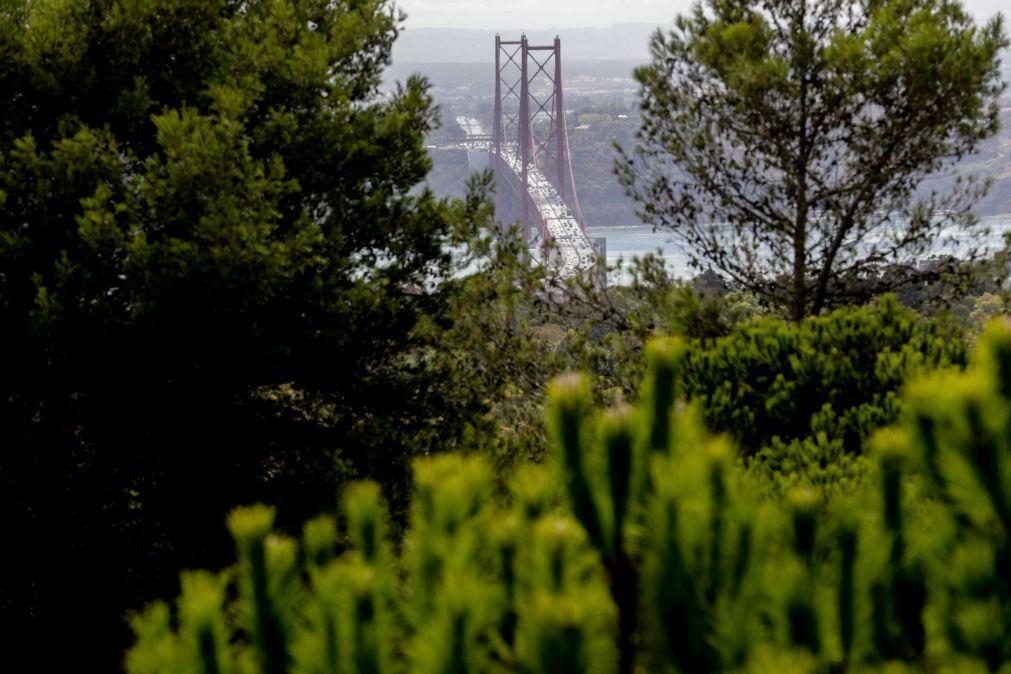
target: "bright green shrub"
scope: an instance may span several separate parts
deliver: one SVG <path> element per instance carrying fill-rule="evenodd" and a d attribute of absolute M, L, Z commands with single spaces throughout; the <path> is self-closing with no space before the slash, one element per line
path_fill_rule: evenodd
<path fill-rule="evenodd" d="M 548 420 L 554 447 L 547 466 L 520 468 L 505 500 L 496 495 L 492 469 L 484 458 L 447 455 L 417 461 L 410 526 L 398 552 L 386 537 L 386 516 L 375 484 L 356 485 L 345 494 L 343 536 L 334 521 L 323 517 L 305 526 L 302 545 L 272 532 L 273 510 L 260 506 L 237 511 L 228 519 L 240 560 L 223 574 L 186 573 L 174 612 L 161 602 L 133 620 L 138 642 L 126 657 L 129 674 L 208 672 L 381 674 L 490 672 L 627 674 L 633 672 L 1011 672 L 1011 444 L 1011 324 L 992 327 L 970 371 L 937 373 L 910 385 L 901 424 L 875 436 L 868 475 L 856 497 L 834 500 L 829 511 L 815 490 L 795 487 L 782 500 L 762 499 L 753 473 L 740 470 L 730 439 L 705 432 L 697 407 L 680 404 L 677 385 L 687 354 L 682 342 L 658 340 L 647 346 L 649 372 L 640 404 L 595 413 L 587 380 L 573 374 L 558 379 L 550 386 Z M 338 539 L 350 543 L 338 555 Z"/>
<path fill-rule="evenodd" d="M 734 435 L 742 451 L 779 491 L 801 485 L 830 490 L 857 480 L 866 473 L 868 465 L 859 459 L 865 441 L 875 430 L 895 422 L 901 409 L 899 391 L 913 372 L 949 365 L 965 365 L 965 345 L 940 323 L 921 319 L 915 312 L 904 308 L 890 295 L 864 307 L 843 309 L 793 324 L 774 318 L 763 318 L 739 325 L 729 336 L 710 342 L 695 342 L 684 364 L 684 386 L 688 397 L 699 402 L 707 423 L 714 429 Z"/>
<path fill-rule="evenodd" d="M 982 337 L 973 367 L 965 375 L 947 372 L 913 383 L 908 392 L 910 416 L 896 442 L 903 444 L 916 461 L 931 500 L 927 518 L 933 547 L 938 600 L 935 606 L 938 623 L 955 651 L 983 661 L 992 672 L 1011 662 L 1011 444 L 1011 323 L 1004 320 L 992 323 Z"/>

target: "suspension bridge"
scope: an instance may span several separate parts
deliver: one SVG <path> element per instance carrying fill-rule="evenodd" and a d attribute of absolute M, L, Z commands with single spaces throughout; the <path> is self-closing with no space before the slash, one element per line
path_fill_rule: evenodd
<path fill-rule="evenodd" d="M 469 153 L 486 153 L 488 165 L 494 173 L 497 185 L 496 206 L 500 219 L 520 224 L 529 247 L 544 260 L 556 257 L 561 276 L 570 277 L 592 270 L 604 255 L 604 239 L 592 240 L 587 236 L 573 174 L 563 104 L 560 39 L 556 37 L 552 45 L 531 45 L 524 34 L 519 41 L 505 41 L 496 35 L 495 50 L 495 98 L 491 133 L 478 118 L 462 116 L 456 120 L 467 135 L 466 147 Z"/>

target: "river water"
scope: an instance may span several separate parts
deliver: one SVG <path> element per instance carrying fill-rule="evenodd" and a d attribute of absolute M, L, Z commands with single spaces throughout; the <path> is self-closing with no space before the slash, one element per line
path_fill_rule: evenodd
<path fill-rule="evenodd" d="M 620 260 L 626 264 L 631 258 L 659 252 L 666 262 L 668 267 L 676 277 L 689 278 L 697 273 L 688 266 L 688 257 L 682 245 L 673 239 L 673 235 L 668 231 L 653 231 L 651 226 L 639 224 L 588 228 L 586 233 L 591 237 L 606 237 L 607 261 L 609 266 L 617 265 Z M 981 227 L 991 230 L 982 242 L 976 241 L 970 243 L 992 248 L 998 246 L 1003 240 L 1003 235 L 1011 230 L 1011 215 L 981 217 Z M 608 280 L 612 283 L 619 283 L 628 280 L 626 273 L 618 273 Z M 944 246 L 939 246 L 937 252 L 944 252 Z"/>

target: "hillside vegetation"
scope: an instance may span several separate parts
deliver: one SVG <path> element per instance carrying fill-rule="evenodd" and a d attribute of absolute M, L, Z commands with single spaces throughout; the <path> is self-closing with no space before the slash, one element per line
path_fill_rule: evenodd
<path fill-rule="evenodd" d="M 630 671 L 735 672 L 807 672 L 1002 671 L 1011 656 L 1011 454 L 1004 439 L 1011 430 L 1011 324 L 995 324 L 979 348 L 976 366 L 964 373 L 944 372 L 919 380 L 907 391 L 904 422 L 876 437 L 873 474 L 858 495 L 823 515 L 812 492 L 792 491 L 784 502 L 761 505 L 754 483 L 734 465 L 732 443 L 700 428 L 697 408 L 677 402 L 684 346 L 674 341 L 656 341 L 646 350 L 650 365 L 641 403 L 594 413 L 586 380 L 570 375 L 553 382 L 547 408 L 553 450 L 550 465 L 518 471 L 506 498 L 494 498 L 492 471 L 482 458 L 453 455 L 416 461 L 410 526 L 399 555 L 387 537 L 387 517 L 377 484 L 355 484 L 344 493 L 345 528 L 326 517 L 307 522 L 301 542 L 273 533 L 274 511 L 262 506 L 233 511 L 227 522 L 238 549 L 238 564 L 225 573 L 187 572 L 176 608 L 159 602 L 133 621 L 138 640 L 126 659 L 130 674 L 185 671 L 342 672 L 533 672 L 545 674 Z"/>
<path fill-rule="evenodd" d="M 665 226 L 731 223 L 732 250 L 695 239 L 699 276 L 678 281 L 658 254 L 625 262 L 619 284 L 601 283 L 615 268 L 570 275 L 549 249 L 535 258 L 517 228 L 496 218 L 493 176 L 469 174 L 455 115 L 490 115 L 486 66 L 449 63 L 432 82 L 418 74 L 397 78 L 392 59 L 405 25 L 392 0 L 0 0 L 0 635 L 2 672 L 168 674 L 963 674 L 1011 674 L 1011 299 L 1007 250 L 920 257 L 941 217 L 975 226 L 964 184 L 947 212 L 920 201 L 925 175 L 963 155 L 987 171 L 1006 171 L 1007 113 L 997 72 L 1008 41 L 1000 19 L 979 24 L 956 0 L 701 0 L 647 47 L 652 63 L 628 80 L 626 62 L 568 66 L 567 123 L 584 210 L 594 225 L 634 218 L 623 190 L 636 186 L 642 212 Z M 616 181 L 613 140 L 637 150 Z M 909 212 L 892 222 L 878 197 Z M 732 218 L 691 219 L 718 210 Z"/>

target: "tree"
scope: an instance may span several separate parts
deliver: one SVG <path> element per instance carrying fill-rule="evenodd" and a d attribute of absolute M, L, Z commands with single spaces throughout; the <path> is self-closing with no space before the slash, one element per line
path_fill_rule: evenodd
<path fill-rule="evenodd" d="M 634 150 L 621 152 L 615 168 L 646 222 L 671 229 L 687 246 L 699 268 L 705 262 L 757 294 L 788 307 L 793 319 L 924 277 L 916 272 L 875 285 L 860 281 L 873 266 L 918 257 L 947 239 L 969 260 L 980 253 L 977 222 L 967 209 L 986 187 L 973 180 L 959 181 L 949 193 L 917 192 L 923 178 L 949 167 L 997 130 L 999 93 L 1004 89 L 999 74 L 999 52 L 1008 44 L 1000 16 L 978 28 L 959 2 L 944 0 L 703 0 L 652 39 L 652 62 L 635 72 L 641 87 L 642 121 Z"/>
<path fill-rule="evenodd" d="M 413 77 L 387 95 L 378 90 L 400 19 L 389 0 L 6 0 L 0 4 L 0 335 L 0 540 L 0 629 L 17 652 L 73 661 L 74 669 L 115 670 L 127 632 L 122 611 L 175 588 L 175 568 L 219 564 L 228 552 L 228 539 L 203 516 L 264 498 L 278 504 L 281 524 L 334 507 L 338 483 L 354 475 L 379 479 L 396 507 L 408 491 L 410 456 L 462 443 L 488 405 L 489 391 L 472 371 L 463 386 L 447 367 L 442 338 L 455 323 L 456 262 L 449 252 L 491 221 L 486 183 L 476 184 L 468 200 L 439 200 L 418 186 L 430 167 L 423 138 L 438 120 L 424 80 Z M 61 634 L 61 649 L 43 649 L 51 634 Z"/>

